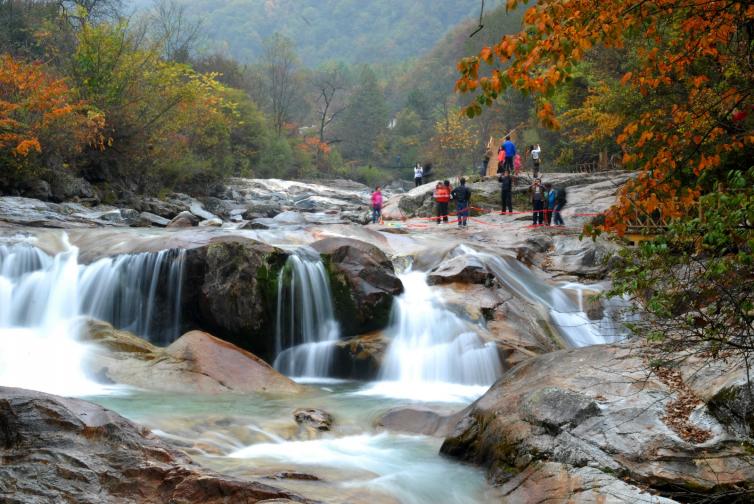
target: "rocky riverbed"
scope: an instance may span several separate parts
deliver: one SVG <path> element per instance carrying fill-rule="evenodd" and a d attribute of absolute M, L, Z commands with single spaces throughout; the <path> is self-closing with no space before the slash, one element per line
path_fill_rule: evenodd
<path fill-rule="evenodd" d="M 42 337 L 30 355 L 44 353 L 51 321 L 65 320 L 73 340 L 55 351 L 80 359 L 81 369 L 61 368 L 60 376 L 80 372 L 99 387 L 85 396 L 151 428 L 158 437 L 104 409 L 84 402 L 7 388 L 0 393 L 0 447 L 5 461 L 0 497 L 34 503 L 56 495 L 77 501 L 142 502 L 298 501 L 347 502 L 540 502 L 550 499 L 579 502 L 669 502 L 696 493 L 744 491 L 753 479 L 750 404 L 740 362 L 712 368 L 691 361 L 679 372 L 699 400 L 686 425 L 709 434 L 705 441 L 687 441 L 666 418 L 680 391 L 648 372 L 648 360 L 620 323 L 625 300 L 605 300 L 606 276 L 623 243 L 610 239 L 581 239 L 580 226 L 609 207 L 627 174 L 613 172 L 593 175 L 547 174 L 546 181 L 569 188 L 564 228 L 532 228 L 520 197 L 511 216 L 497 214 L 497 180 L 470 180 L 475 210 L 467 230 L 430 221 L 432 184 L 387 194 L 384 223 L 367 225 L 369 188 L 342 180 L 317 183 L 237 179 L 202 200 L 176 194 L 164 200 L 142 199 L 127 207 L 102 206 L 95 198 L 59 203 L 16 197 L 0 197 L 0 302 L 21 308 L 0 316 L 0 337 L 6 351 Z M 315 320 L 314 307 L 293 296 L 288 306 L 280 303 L 281 293 L 296 281 L 293 262 L 326 279 L 337 339 L 328 344 L 327 377 L 292 380 L 271 367 L 281 350 L 280 320 L 297 312 Z M 24 370 L 11 362 L 0 355 L 0 379 L 41 374 L 64 359 L 31 359 Z M 85 462 L 62 464 L 47 483 L 25 483 L 24 476 L 53 457 Z M 120 440 L 141 454 L 113 458 L 104 448 Z M 34 279 L 33 271 L 47 271 L 49 285 Z M 185 453 L 218 473 L 197 467 Z M 515 189 L 522 195 L 528 181 L 521 179 Z M 484 473 L 452 459 L 478 464 Z"/>

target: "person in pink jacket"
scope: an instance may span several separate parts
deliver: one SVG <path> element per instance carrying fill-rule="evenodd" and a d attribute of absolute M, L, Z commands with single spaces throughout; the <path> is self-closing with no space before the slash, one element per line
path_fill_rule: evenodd
<path fill-rule="evenodd" d="M 514 157 L 513 166 L 514 164 L 514 172 L 515 176 L 519 176 L 521 167 L 522 166 L 522 162 L 520 154 L 516 154 Z"/>
<path fill-rule="evenodd" d="M 381 211 L 383 199 L 380 186 L 377 186 L 371 196 L 372 210 L 372 223 L 375 224 L 380 221 L 381 217 Z"/>

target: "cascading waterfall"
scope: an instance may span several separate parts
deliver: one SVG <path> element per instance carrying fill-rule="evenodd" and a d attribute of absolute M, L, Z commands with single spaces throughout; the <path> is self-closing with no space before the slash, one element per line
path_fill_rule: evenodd
<path fill-rule="evenodd" d="M 525 297 L 530 301 L 544 306 L 548 311 L 551 321 L 568 344 L 574 347 L 579 347 L 612 342 L 623 338 L 627 332 L 615 322 L 613 315 L 620 304 L 616 299 L 607 304 L 604 317 L 596 321 L 590 320 L 584 309 L 583 298 L 580 304 L 575 303 L 568 294 L 567 290 L 576 290 L 580 295 L 586 287 L 579 284 L 567 284 L 560 286 L 553 286 L 545 282 L 514 257 L 501 257 L 478 251 L 461 244 L 454 253 L 471 255 L 480 260 L 510 292 L 515 292 Z"/>
<path fill-rule="evenodd" d="M 289 376 L 302 377 L 327 377 L 329 373 L 334 343 L 339 339 L 340 331 L 334 316 L 330 286 L 327 273 L 319 255 L 306 249 L 299 249 L 289 257 L 284 268 L 279 272 L 278 283 L 276 325 L 276 357 L 274 363 L 275 369 Z"/>
<path fill-rule="evenodd" d="M 87 349 L 77 341 L 78 336 L 71 322 L 78 312 L 78 292 L 79 280 L 77 258 L 78 250 L 74 247 L 52 258 L 38 250 L 27 246 L 0 247 L 0 360 L 0 385 L 25 388 L 67 395 L 80 395 L 98 393 L 102 388 L 86 377 L 80 365 Z"/>
<path fill-rule="evenodd" d="M 437 293 L 427 282 L 427 273 L 410 271 L 399 275 L 404 287 L 404 293 L 395 299 L 390 324 L 386 332 L 391 339 L 380 377 L 381 381 L 361 393 L 368 395 L 383 395 L 427 401 L 462 401 L 481 395 L 503 372 L 497 348 L 494 342 L 487 342 L 478 334 L 481 328 L 460 317 L 447 308 Z"/>
<path fill-rule="evenodd" d="M 67 250 L 52 257 L 28 244 L 10 246 L 0 246 L 0 385 L 22 387 L 69 395 L 80 395 L 99 392 L 102 388 L 88 379 L 80 367 L 87 348 L 79 342 L 77 318 L 82 315 L 88 315 L 161 343 L 171 342 L 180 332 L 180 303 L 185 251 L 167 251 L 129 255 L 102 259 L 90 265 L 79 265 L 77 247 L 68 246 Z M 156 306 L 167 307 L 159 313 Z"/>
<path fill-rule="evenodd" d="M 169 344 L 182 334 L 180 320 L 185 249 L 170 249 L 152 253 L 131 254 L 102 259 L 81 268 L 81 297 L 80 312 L 111 323 L 117 328 L 129 331 L 157 344 Z"/>

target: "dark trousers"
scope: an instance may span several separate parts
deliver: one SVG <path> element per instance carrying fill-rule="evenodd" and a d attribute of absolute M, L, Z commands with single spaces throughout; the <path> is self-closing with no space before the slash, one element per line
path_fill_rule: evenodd
<path fill-rule="evenodd" d="M 533 175 L 536 179 L 539 175 L 540 169 L 540 161 L 538 160 L 534 160 L 533 163 L 534 168 L 533 169 Z"/>
<path fill-rule="evenodd" d="M 437 222 L 438 224 L 442 221 L 446 223 L 448 222 L 448 214 L 449 202 L 437 202 Z"/>
<path fill-rule="evenodd" d="M 544 223 L 544 211 L 543 213 L 544 206 L 544 202 L 541 200 L 534 200 L 533 203 L 534 210 L 533 215 L 533 224 L 535 225 Z"/>
<path fill-rule="evenodd" d="M 553 207 L 548 207 L 544 217 L 545 218 L 545 222 L 548 226 L 551 225 L 553 212 Z"/>
<path fill-rule="evenodd" d="M 469 213 L 469 206 L 468 202 L 464 201 L 457 201 L 457 210 L 458 226 L 467 226 L 467 221 Z"/>
<path fill-rule="evenodd" d="M 513 162 L 514 161 L 513 157 L 506 157 L 504 161 L 503 171 L 513 172 Z"/>
<path fill-rule="evenodd" d="M 416 177 L 415 180 L 415 187 L 422 185 L 422 177 Z"/>
<path fill-rule="evenodd" d="M 501 196 L 502 212 L 512 212 L 512 191 L 508 190 L 501 190 Z"/>
<path fill-rule="evenodd" d="M 563 203 L 556 203 L 554 208 L 553 211 L 553 216 L 554 224 L 557 226 L 564 226 L 565 224 L 560 213 L 564 205 Z"/>

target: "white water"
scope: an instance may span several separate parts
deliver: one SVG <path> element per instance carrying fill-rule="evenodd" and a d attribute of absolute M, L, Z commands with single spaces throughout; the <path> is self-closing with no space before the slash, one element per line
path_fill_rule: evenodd
<path fill-rule="evenodd" d="M 289 257 L 285 266 L 279 273 L 278 284 L 276 327 L 276 357 L 273 365 L 275 369 L 289 376 L 300 377 L 324 377 L 329 376 L 333 345 L 340 337 L 340 329 L 334 317 L 331 292 L 327 273 L 319 255 L 302 248 Z"/>
<path fill-rule="evenodd" d="M 0 247 L 0 360 L 0 385 L 24 388 L 65 395 L 79 395 L 99 393 L 102 387 L 88 379 L 80 366 L 86 352 L 86 347 L 77 341 L 78 337 L 74 329 L 73 319 L 78 315 L 78 295 L 79 279 L 77 259 L 78 250 L 71 246 L 68 251 L 51 258 L 34 248 L 22 247 Z"/>
<path fill-rule="evenodd" d="M 81 365 L 87 351 L 86 346 L 79 342 L 80 316 L 87 315 L 113 323 L 117 327 L 132 331 L 139 335 L 170 343 L 180 332 L 180 304 L 184 251 L 167 251 L 106 258 L 89 265 L 79 265 L 77 247 L 68 246 L 66 251 L 52 257 L 29 245 L 0 246 L 0 385 L 26 388 L 64 395 L 86 395 L 102 392 L 103 387 L 86 377 Z M 159 296 L 165 300 L 166 313 L 153 313 Z M 167 319 L 166 323 L 155 328 L 153 320 Z"/>
<path fill-rule="evenodd" d="M 428 445 L 425 437 L 380 433 L 354 435 L 336 438 L 326 438 L 314 440 L 260 443 L 249 446 L 229 454 L 231 458 L 256 460 L 260 462 L 293 464 L 320 470 L 325 467 L 348 471 L 351 480 L 341 483 L 345 492 L 348 488 L 372 490 L 399 497 L 401 502 L 406 504 L 453 503 L 463 504 L 478 501 L 479 482 L 469 477 L 467 468 L 459 464 L 449 464 L 436 455 L 439 446 Z"/>
<path fill-rule="evenodd" d="M 427 282 L 427 273 L 409 272 L 399 275 L 404 287 L 404 293 L 395 299 L 390 327 L 385 331 L 391 340 L 380 377 L 381 381 L 360 393 L 426 401 L 459 402 L 478 397 L 503 373 L 496 345 L 491 342 L 485 342 L 477 332 L 479 328 L 458 316 L 447 308 L 441 299 Z"/>
<path fill-rule="evenodd" d="M 624 337 L 626 332 L 615 324 L 612 311 L 607 309 L 603 318 L 598 321 L 590 320 L 584 309 L 582 290 L 589 290 L 589 288 L 580 284 L 565 284 L 561 286 L 555 286 L 548 284 L 518 260 L 512 257 L 501 257 L 478 251 L 463 245 L 456 248 L 455 255 L 466 254 L 474 256 L 482 262 L 510 292 L 524 297 L 533 303 L 541 305 L 547 310 L 552 324 L 571 347 L 579 347 L 613 342 Z M 580 294 L 579 302 L 575 303 L 568 294 L 567 290 L 575 290 Z"/>

